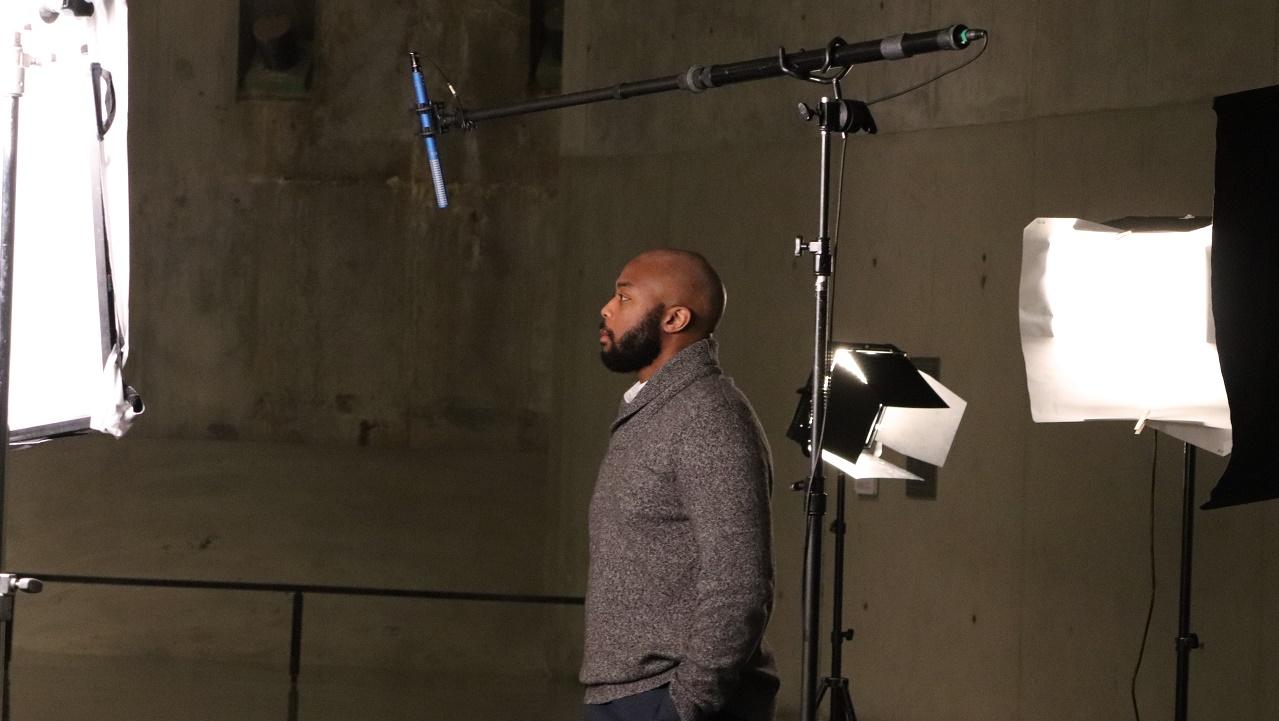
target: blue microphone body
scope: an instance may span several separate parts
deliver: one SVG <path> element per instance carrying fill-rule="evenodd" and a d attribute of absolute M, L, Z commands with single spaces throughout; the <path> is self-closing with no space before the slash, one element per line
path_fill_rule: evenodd
<path fill-rule="evenodd" d="M 428 158 L 438 208 L 447 208 L 448 198 L 437 146 L 436 138 L 428 133 L 433 130 L 432 113 L 424 79 L 416 52 L 410 52 L 412 64 L 412 77 L 418 108 L 417 108 L 423 134 L 423 139 Z"/>

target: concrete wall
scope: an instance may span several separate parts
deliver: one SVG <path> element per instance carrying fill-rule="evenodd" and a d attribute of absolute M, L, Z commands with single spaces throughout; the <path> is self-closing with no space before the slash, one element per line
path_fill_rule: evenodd
<path fill-rule="evenodd" d="M 472 106 L 525 94 L 528 14 L 524 3 L 400 3 L 373 13 L 364 2 L 317 3 L 317 59 L 311 98 L 301 101 L 236 100 L 238 4 L 225 1 L 199 5 L 142 3 L 132 8 L 135 271 L 136 361 L 132 370 L 141 390 L 157 400 L 140 432 L 148 436 L 322 442 L 401 448 L 545 447 L 551 315 L 528 298 L 549 285 L 556 245 L 551 231 L 557 152 L 545 142 L 556 125 L 552 116 L 515 121 L 485 136 L 450 137 L 444 164 L 455 198 L 448 213 L 436 211 L 421 146 L 415 142 L 406 50 L 419 49 L 449 71 Z"/>
<path fill-rule="evenodd" d="M 554 289 L 558 120 L 552 116 L 515 120 L 483 138 L 450 135 L 443 159 L 455 202 L 447 213 L 436 209 L 414 117 L 407 50 L 418 49 L 446 70 L 474 107 L 527 94 L 529 7 L 521 2 L 316 3 L 314 76 L 309 98 L 298 100 L 245 100 L 237 97 L 239 2 L 130 4 L 133 237 L 133 357 L 126 374 L 149 404 L 128 438 L 62 440 L 10 458 L 6 567 L 53 573 L 339 585 L 540 594 L 551 381 L 552 305 L 540 301 Z M 200 684 L 142 673 L 124 682 L 104 673 L 136 663 L 153 670 L 209 660 L 267 668 L 262 677 L 286 687 L 290 601 L 286 594 L 124 589 L 55 584 L 21 604 L 15 653 L 21 713 L 71 717 L 96 708 L 129 717 L 153 717 L 149 706 L 124 707 L 171 685 L 190 693 Z M 505 674 L 534 689 L 547 683 L 546 634 L 559 614 L 581 615 L 576 608 L 310 596 L 307 601 L 303 683 L 328 666 L 404 673 L 414 694 L 445 694 L 492 685 L 485 676 Z M 75 659 L 134 659 L 74 672 Z M 347 707 L 384 694 L 343 692 Z M 200 705 L 187 699 L 171 717 L 183 718 Z M 431 88 L 439 100 L 445 86 L 432 74 Z"/>
<path fill-rule="evenodd" d="M 470 455 L 334 446 L 133 438 L 64 440 L 13 455 L 8 503 L 10 567 L 27 571 L 79 575 L 326 585 L 508 594 L 540 594 L 543 533 L 533 512 L 546 492 L 540 475 L 519 470 L 542 467 L 543 453 L 501 451 Z M 292 617 L 289 593 L 101 586 L 54 582 L 39 595 L 19 598 L 14 655 L 15 718 L 284 719 Z M 541 692 L 566 674 L 548 667 L 545 650 L 558 627 L 580 625 L 580 607 L 308 594 L 304 601 L 301 679 L 303 719 L 349 718 L 360 709 L 383 709 L 394 719 L 410 709 L 457 708 L 457 718 L 492 719 L 501 707 L 492 687 L 525 694 Z M 572 688 L 528 703 L 530 709 L 552 708 L 556 700 L 577 695 Z"/>
<path fill-rule="evenodd" d="M 1211 214 L 1213 181 L 1213 95 L 1276 83 L 1275 5 L 1257 2 L 1218 7 L 1187 3 L 926 3 L 623 4 L 571 2 L 567 13 L 565 88 L 673 74 L 685 66 L 765 56 L 778 47 L 821 47 L 836 32 L 854 40 L 963 22 L 992 31 L 990 49 L 974 65 L 918 92 L 874 107 L 881 134 L 849 138 L 835 307 L 835 338 L 893 342 L 915 355 L 941 357 L 942 379 L 971 403 L 934 500 L 907 499 L 900 485 L 884 484 L 877 499 L 850 501 L 847 619 L 859 633 L 845 653 L 862 719 L 1112 719 L 1131 715 L 1128 690 L 1149 598 L 1150 465 L 1154 440 L 1121 423 L 1041 426 L 1031 424 L 1018 338 L 1017 296 L 1022 228 L 1034 217 Z M 726 279 L 730 300 L 721 335 L 723 363 L 753 401 L 771 436 L 778 474 L 774 500 L 779 579 L 777 614 L 769 635 L 783 665 L 785 708 L 798 705 L 802 504 L 784 485 L 805 475 L 804 460 L 784 435 L 810 352 L 811 263 L 790 258 L 790 238 L 816 234 L 817 132 L 794 113 L 796 101 L 815 102 L 820 90 L 788 80 L 773 80 L 691 96 L 684 94 L 597 105 L 564 113 L 561 169 L 568 264 L 560 309 L 556 423 L 596 433 L 557 433 L 552 475 L 563 484 L 562 527 L 551 564 L 571 587 L 583 584 L 583 515 L 612 404 L 630 380 L 606 375 L 594 357 L 593 324 L 619 267 L 641 248 L 667 244 L 697 249 L 710 257 Z M 1276 509 L 1262 505 L 1199 515 L 1194 623 L 1207 645 L 1193 656 L 1192 709 L 1201 718 L 1271 719 L 1279 702 L 1267 682 L 1275 670 Z M 1179 446 L 1164 437 L 1153 497 L 1158 586 L 1149 649 L 1137 689 L 1144 716 L 1171 716 L 1180 494 Z M 847 95 L 870 99 L 919 81 L 968 57 L 971 51 L 855 68 L 845 84 Z M 1221 470 L 1219 460 L 1201 463 L 1201 497 Z"/>
<path fill-rule="evenodd" d="M 599 366 L 593 328 L 617 270 L 636 251 L 665 243 L 704 251 L 726 278 L 731 298 L 721 335 L 723 363 L 755 403 L 775 450 L 778 605 L 770 636 L 784 675 L 783 712 L 797 705 L 801 502 L 784 487 L 806 473 L 799 451 L 782 437 L 810 356 L 811 262 L 790 257 L 791 237 L 815 232 L 817 135 L 793 110 L 818 89 L 779 79 L 706 93 L 649 98 L 490 123 L 444 145 L 454 207 L 437 212 L 413 132 L 404 51 L 417 46 L 447 69 L 473 108 L 527 96 L 527 3 L 317 1 L 318 66 L 308 101 L 236 100 L 237 3 L 221 2 L 132 4 L 133 358 L 128 375 L 151 406 L 128 438 L 61 441 L 11 457 L 6 535 L 9 567 L 56 572 L 571 594 L 585 590 L 585 507 L 617 397 L 629 382 Z M 1211 213 L 1214 95 L 1279 82 L 1274 3 L 1061 3 L 644 3 L 566 3 L 564 89 L 672 74 L 692 63 L 738 60 L 789 48 L 964 22 L 992 30 L 990 50 L 972 66 L 910 96 L 876 106 L 880 136 L 850 138 L 835 306 L 835 337 L 895 342 L 915 355 L 941 357 L 943 380 L 971 402 L 935 501 L 907 499 L 898 485 L 850 503 L 848 622 L 859 631 L 846 656 L 861 719 L 1112 719 L 1130 714 L 1127 688 L 1147 607 L 1152 437 L 1133 437 L 1124 424 L 1031 425 L 1015 323 L 1021 230 L 1033 217 Z M 143 717 L 276 718 L 277 688 L 247 690 L 251 674 L 282 674 L 287 644 L 287 597 L 53 587 L 20 603 L 18 701 L 31 717 Z M 569 718 L 581 633 L 578 609 L 327 600 L 308 601 L 304 719 L 362 713 L 487 719 L 503 713 L 495 697 L 539 708 L 530 718 Z M 1199 515 L 1194 624 L 1208 646 L 1195 653 L 1192 698 L 1195 718 L 1273 719 L 1279 658 L 1277 511 L 1264 504 Z M 1146 717 L 1171 714 L 1180 467 L 1175 444 L 1162 438 L 1153 503 L 1159 592 L 1139 695 Z M 849 95 L 872 98 L 910 84 L 968 56 L 949 54 L 856 69 L 844 85 Z M 376 693 L 350 690 L 369 674 L 402 679 Z M 178 670 L 191 659 L 224 664 L 198 673 Z M 1201 496 L 1222 465 L 1203 461 Z M 257 697 L 232 710 L 206 701 Z M 438 712 L 443 697 L 467 713 Z"/>

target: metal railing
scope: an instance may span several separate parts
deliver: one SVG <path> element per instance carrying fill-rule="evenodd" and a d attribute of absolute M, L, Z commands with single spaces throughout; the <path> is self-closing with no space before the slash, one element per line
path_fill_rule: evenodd
<path fill-rule="evenodd" d="M 549 595 L 383 588 L 309 584 L 270 583 L 94 576 L 23 572 L 14 575 L 39 579 L 46 584 L 53 583 L 126 587 L 167 588 L 242 591 L 291 594 L 292 604 L 289 666 L 290 683 L 288 703 L 288 721 L 297 721 L 299 705 L 298 684 L 301 666 L 304 596 L 310 594 L 461 601 L 578 606 L 585 604 L 582 596 Z M 11 619 L 9 633 L 10 640 L 13 632 Z"/>

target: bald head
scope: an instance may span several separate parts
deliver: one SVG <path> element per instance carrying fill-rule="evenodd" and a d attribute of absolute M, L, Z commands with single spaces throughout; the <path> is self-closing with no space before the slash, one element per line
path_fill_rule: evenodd
<path fill-rule="evenodd" d="M 693 251 L 671 248 L 658 248 L 641 254 L 628 263 L 627 269 L 644 276 L 655 285 L 659 301 L 668 309 L 676 306 L 687 308 L 692 315 L 687 329 L 698 337 L 705 337 L 714 332 L 723 313 L 726 301 L 726 291 L 718 274 L 705 257 Z"/>
<path fill-rule="evenodd" d="M 709 336 L 715 331 L 724 309 L 726 294 L 718 274 L 704 257 L 692 251 L 664 248 L 648 251 L 634 258 L 624 266 L 615 283 L 615 293 L 601 309 L 600 338 L 602 359 L 607 367 L 618 372 L 634 372 L 639 380 L 646 380 L 684 348 Z"/>

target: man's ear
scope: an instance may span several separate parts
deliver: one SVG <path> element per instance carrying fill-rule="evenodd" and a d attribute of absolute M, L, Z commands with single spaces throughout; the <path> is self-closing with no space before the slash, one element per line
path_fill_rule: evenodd
<path fill-rule="evenodd" d="M 686 329 L 691 326 L 693 319 L 692 311 L 688 308 L 683 306 L 672 306 L 667 309 L 662 321 L 662 331 L 668 333 L 677 333 Z"/>

